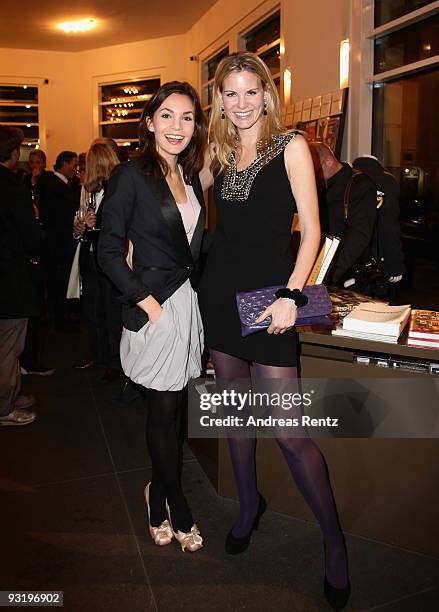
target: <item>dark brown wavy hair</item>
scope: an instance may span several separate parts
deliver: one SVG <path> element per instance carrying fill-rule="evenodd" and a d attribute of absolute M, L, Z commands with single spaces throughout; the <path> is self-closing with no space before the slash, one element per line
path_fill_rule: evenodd
<path fill-rule="evenodd" d="M 174 93 L 187 96 L 192 102 L 194 106 L 194 114 L 195 128 L 193 136 L 189 144 L 178 156 L 178 162 L 182 167 L 185 180 L 190 184 L 195 176 L 199 173 L 204 163 L 204 155 L 207 142 L 207 133 L 206 120 L 197 92 L 188 82 L 171 81 L 160 87 L 146 104 L 141 115 L 139 128 L 140 150 L 139 154 L 136 158 L 136 162 L 142 171 L 157 178 L 161 178 L 169 172 L 168 164 L 158 152 L 156 146 L 154 133 L 148 130 L 146 123 L 148 118 L 152 119 L 154 114 L 168 97 Z"/>

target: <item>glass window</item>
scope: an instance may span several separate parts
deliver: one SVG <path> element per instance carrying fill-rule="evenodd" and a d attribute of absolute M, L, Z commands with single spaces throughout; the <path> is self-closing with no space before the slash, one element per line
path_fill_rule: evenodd
<path fill-rule="evenodd" d="M 100 119 L 101 136 L 112 138 L 119 144 L 124 144 L 136 149 L 138 145 L 138 124 L 145 104 L 160 86 L 160 79 L 155 78 L 137 81 L 121 82 L 101 86 Z"/>
<path fill-rule="evenodd" d="M 279 40 L 280 36 L 280 12 L 278 12 L 266 21 L 259 25 L 245 36 L 245 44 L 246 50 L 258 53 L 263 50 L 263 48 L 272 43 Z"/>
<path fill-rule="evenodd" d="M 220 61 L 229 54 L 229 48 L 227 47 L 221 51 L 212 58 L 206 62 L 207 70 L 207 80 L 213 79 L 215 74 L 216 69 Z"/>
<path fill-rule="evenodd" d="M 280 70 L 280 50 L 279 45 L 277 45 L 269 49 L 268 51 L 260 53 L 260 57 L 266 64 L 270 70 L 270 71 L 273 76 L 278 74 Z"/>
<path fill-rule="evenodd" d="M 401 201 L 408 207 L 412 206 L 414 201 L 424 201 L 429 208 L 438 208 L 439 186 L 439 161 L 437 145 L 439 138 L 439 123 L 437 119 L 437 101 L 439 97 L 439 68 L 392 81 L 374 85 L 373 152 L 394 175 L 401 187 Z"/>
<path fill-rule="evenodd" d="M 271 73 L 278 90 L 280 89 L 280 12 L 278 11 L 266 20 L 253 29 L 244 36 L 244 45 L 246 50 L 256 53 L 261 57 L 267 65 Z"/>
<path fill-rule="evenodd" d="M 229 47 L 227 46 L 202 64 L 201 79 L 201 103 L 204 111 L 209 115 L 213 97 L 213 88 L 215 72 L 217 67 L 221 60 L 229 54 Z"/>
<path fill-rule="evenodd" d="M 432 0 L 375 0 L 375 27 L 382 25 L 427 5 L 431 3 Z"/>
<path fill-rule="evenodd" d="M 402 237 L 407 269 L 405 284 L 407 291 L 403 299 L 411 302 L 414 307 L 438 309 L 439 290 L 431 281 L 437 276 L 439 231 L 439 161 L 437 144 L 439 140 L 439 123 L 437 119 L 437 101 L 439 97 L 439 68 L 416 74 L 406 78 L 374 85 L 373 153 L 394 176 L 400 185 L 400 215 L 402 227 Z"/>
<path fill-rule="evenodd" d="M 383 72 L 434 56 L 439 53 L 439 14 L 421 21 L 385 36 L 375 40 L 375 74 Z"/>
<path fill-rule="evenodd" d="M 33 148 L 39 146 L 39 122 L 38 99 L 38 87 L 25 85 L 0 85 L 0 123 L 19 128 L 23 131 L 25 139 L 23 144 L 27 147 Z"/>

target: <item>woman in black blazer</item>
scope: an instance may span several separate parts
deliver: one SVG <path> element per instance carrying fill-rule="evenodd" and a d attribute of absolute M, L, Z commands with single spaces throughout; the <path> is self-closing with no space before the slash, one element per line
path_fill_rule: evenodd
<path fill-rule="evenodd" d="M 200 375 L 203 333 L 196 296 L 189 281 L 196 270 L 203 238 L 205 218 L 203 192 L 199 177 L 203 165 L 206 140 L 205 120 L 196 91 L 188 83 L 172 82 L 162 86 L 146 104 L 140 122 L 141 152 L 135 160 L 116 166 L 109 180 L 98 252 L 98 263 L 121 292 L 123 327 L 121 346 L 121 362 L 126 375 L 145 388 L 148 411 L 146 430 L 147 443 L 152 462 L 152 479 L 145 489 L 145 498 L 148 508 L 150 534 L 157 545 L 166 545 L 175 537 L 183 549 L 198 550 L 202 545 L 202 538 L 194 522 L 180 483 L 184 411 L 188 378 Z"/>

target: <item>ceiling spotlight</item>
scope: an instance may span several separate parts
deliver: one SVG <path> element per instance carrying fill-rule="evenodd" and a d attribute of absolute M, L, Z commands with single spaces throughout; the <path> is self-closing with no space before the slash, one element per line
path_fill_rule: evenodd
<path fill-rule="evenodd" d="M 58 25 L 59 29 L 61 29 L 66 33 L 82 33 L 92 30 L 96 25 L 96 19 L 86 19 L 78 21 L 64 22 Z"/>

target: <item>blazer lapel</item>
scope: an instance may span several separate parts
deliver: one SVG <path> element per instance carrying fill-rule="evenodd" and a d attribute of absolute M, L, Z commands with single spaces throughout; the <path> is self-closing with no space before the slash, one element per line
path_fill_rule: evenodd
<path fill-rule="evenodd" d="M 193 261 L 182 219 L 174 198 L 164 177 L 162 180 L 154 181 L 156 194 L 161 206 L 161 212 L 171 232 L 174 246 L 179 257 L 179 263 L 186 265 L 192 265 Z"/>

